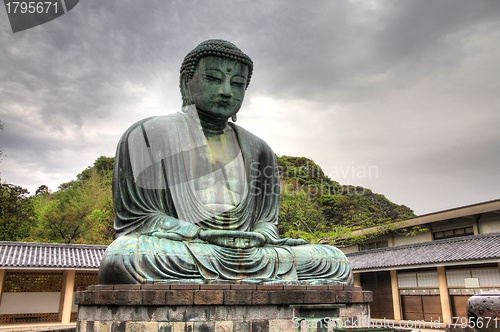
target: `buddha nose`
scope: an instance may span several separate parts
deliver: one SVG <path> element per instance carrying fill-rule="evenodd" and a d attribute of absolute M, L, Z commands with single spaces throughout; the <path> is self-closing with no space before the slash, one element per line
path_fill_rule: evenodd
<path fill-rule="evenodd" d="M 219 92 L 221 96 L 228 98 L 232 97 L 231 85 L 229 81 L 226 81 L 221 84 L 220 90 Z"/>

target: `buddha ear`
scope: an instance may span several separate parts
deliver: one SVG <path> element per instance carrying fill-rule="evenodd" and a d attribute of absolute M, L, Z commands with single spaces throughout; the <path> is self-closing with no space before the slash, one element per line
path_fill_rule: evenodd
<path fill-rule="evenodd" d="M 180 85 L 182 100 L 183 101 L 182 106 L 187 106 L 191 104 L 190 99 L 189 92 L 189 88 L 188 86 L 189 82 L 189 78 L 185 74 L 181 79 Z"/>

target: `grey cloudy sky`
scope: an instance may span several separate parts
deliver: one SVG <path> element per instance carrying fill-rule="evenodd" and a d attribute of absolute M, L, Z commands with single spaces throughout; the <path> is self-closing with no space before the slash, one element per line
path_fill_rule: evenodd
<path fill-rule="evenodd" d="M 278 155 L 308 156 L 318 163 L 331 178 L 341 183 L 365 186 L 399 204 L 404 204 L 421 214 L 500 198 L 500 0 L 438 0 L 374 1 L 292 0 L 134 1 L 112 0 L 108 1 L 84 0 L 68 13 L 46 24 L 13 34 L 5 11 L 0 8 L 0 119 L 5 125 L 0 134 L 0 148 L 5 154 L 0 169 L 2 181 L 27 187 L 32 193 L 43 183 L 55 192 L 58 185 L 71 180 L 101 155 L 113 156 L 119 137 L 133 122 L 146 117 L 177 112 L 181 104 L 178 82 L 179 67 L 184 56 L 201 41 L 212 38 L 231 40 L 254 60 L 255 70 L 244 104 L 238 116 L 238 123 L 267 141 Z"/>

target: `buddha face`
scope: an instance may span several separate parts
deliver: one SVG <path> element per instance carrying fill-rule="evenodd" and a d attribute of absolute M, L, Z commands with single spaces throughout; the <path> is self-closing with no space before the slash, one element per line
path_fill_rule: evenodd
<path fill-rule="evenodd" d="M 199 112 L 203 112 L 207 115 L 222 118 L 230 118 L 238 112 L 243 102 L 248 75 L 248 67 L 234 60 L 218 57 L 205 57 L 200 60 L 192 79 L 188 80 L 187 87 L 190 102 L 196 106 Z"/>

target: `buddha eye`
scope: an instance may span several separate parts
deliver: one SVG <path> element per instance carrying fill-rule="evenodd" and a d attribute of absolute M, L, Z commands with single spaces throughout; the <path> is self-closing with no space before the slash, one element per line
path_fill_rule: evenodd
<path fill-rule="evenodd" d="M 204 79 L 210 82 L 220 82 L 223 80 L 220 78 L 215 76 L 209 75 L 204 75 Z"/>
<path fill-rule="evenodd" d="M 238 87 L 244 87 L 246 84 L 246 80 L 243 78 L 239 77 L 235 77 L 232 81 L 231 84 Z"/>
<path fill-rule="evenodd" d="M 237 86 L 238 87 L 244 87 L 245 85 L 245 83 L 238 81 L 234 81 L 230 84 Z"/>

